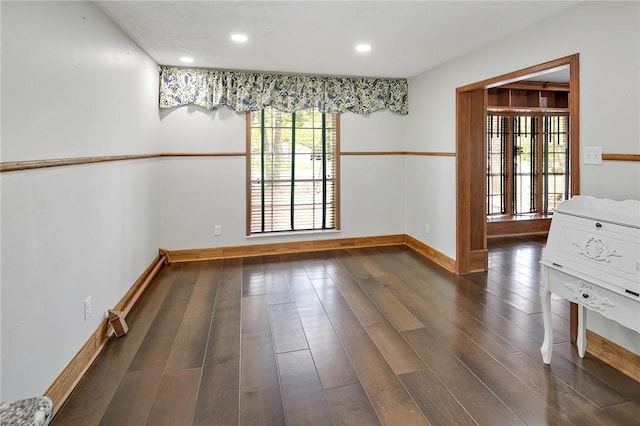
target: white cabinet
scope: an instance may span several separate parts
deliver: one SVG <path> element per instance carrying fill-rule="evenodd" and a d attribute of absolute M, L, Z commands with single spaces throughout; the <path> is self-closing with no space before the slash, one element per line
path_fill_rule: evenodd
<path fill-rule="evenodd" d="M 619 202 L 587 196 L 577 196 L 560 204 L 554 213 L 549 234 L 542 258 L 543 271 L 540 292 L 542 302 L 545 336 L 541 350 L 544 363 L 551 363 L 552 341 L 550 295 L 555 294 L 578 304 L 578 353 L 583 358 L 586 347 L 586 316 L 588 311 L 596 311 L 604 316 L 640 333 L 640 201 L 630 200 Z"/>

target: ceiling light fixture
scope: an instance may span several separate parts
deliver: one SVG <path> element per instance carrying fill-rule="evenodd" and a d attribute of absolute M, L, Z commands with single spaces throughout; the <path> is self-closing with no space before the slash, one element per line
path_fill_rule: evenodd
<path fill-rule="evenodd" d="M 185 63 L 193 63 L 194 61 L 194 59 L 190 57 L 188 57 L 184 56 L 186 57 L 180 57 L 180 61 L 184 62 Z"/>
<path fill-rule="evenodd" d="M 232 41 L 242 43 L 247 41 L 248 39 L 248 37 L 246 35 L 242 34 L 234 34 L 230 36 Z"/>
<path fill-rule="evenodd" d="M 367 44 L 358 44 L 360 45 L 356 45 L 355 50 L 358 52 L 362 53 L 367 52 L 371 50 L 371 45 Z"/>

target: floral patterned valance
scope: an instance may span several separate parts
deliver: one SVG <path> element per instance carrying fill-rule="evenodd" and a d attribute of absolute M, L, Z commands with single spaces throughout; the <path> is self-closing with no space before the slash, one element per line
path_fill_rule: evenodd
<path fill-rule="evenodd" d="M 385 108 L 396 113 L 408 114 L 408 84 L 406 79 L 390 79 L 293 75 L 225 71 L 197 68 L 188 68 L 160 66 L 160 108 L 170 108 L 183 105 L 193 104 L 214 110 L 220 105 L 225 105 L 239 112 L 258 111 L 268 106 L 272 106 L 284 112 L 292 112 L 304 109 L 315 108 L 328 113 L 340 113 L 348 111 L 360 114 L 367 114 Z"/>

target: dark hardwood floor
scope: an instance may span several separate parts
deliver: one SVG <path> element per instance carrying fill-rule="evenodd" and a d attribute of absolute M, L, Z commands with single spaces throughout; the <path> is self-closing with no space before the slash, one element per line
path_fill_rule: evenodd
<path fill-rule="evenodd" d="M 638 425 L 640 417 L 640 384 L 588 355 L 580 360 L 568 337 L 568 303 L 555 298 L 552 307 L 556 342 L 550 367 L 543 364 L 540 352 L 543 329 L 538 291 L 540 254 L 545 241 L 542 237 L 492 240 L 490 244 L 490 272 L 461 277 L 450 274 L 403 247 L 376 248 L 176 264 L 164 267 L 127 320 L 131 330 L 126 336 L 112 339 L 54 419 L 53 425 L 377 425 L 571 425 Z"/>

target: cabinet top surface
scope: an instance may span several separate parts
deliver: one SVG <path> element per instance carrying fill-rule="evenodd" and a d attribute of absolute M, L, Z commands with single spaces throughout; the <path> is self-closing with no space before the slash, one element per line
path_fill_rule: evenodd
<path fill-rule="evenodd" d="M 556 207 L 555 212 L 590 219 L 608 222 L 640 229 L 640 201 L 636 200 L 615 201 L 608 199 L 600 199 L 595 197 L 583 195 L 579 195 L 561 203 Z"/>

